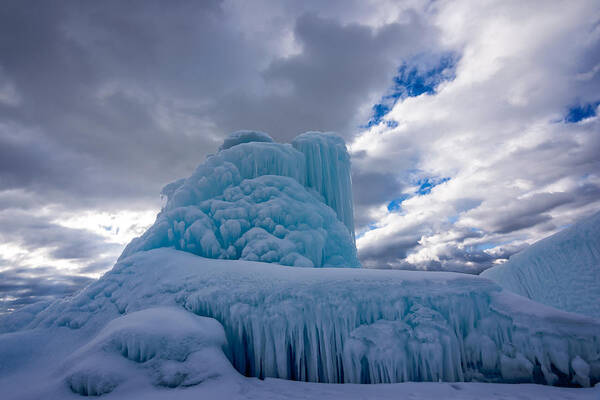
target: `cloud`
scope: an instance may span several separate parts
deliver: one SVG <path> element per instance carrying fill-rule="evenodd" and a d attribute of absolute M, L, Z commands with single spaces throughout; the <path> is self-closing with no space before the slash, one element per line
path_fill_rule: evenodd
<path fill-rule="evenodd" d="M 25 212 L 0 212 L 0 240 L 5 243 L 9 242 L 17 244 L 24 249 L 32 251 L 47 248 L 49 252 L 49 257 L 56 259 L 76 259 L 81 261 L 94 260 L 105 253 L 115 251 L 121 247 L 115 243 L 108 243 L 103 237 L 84 229 L 76 229 L 65 227 L 53 222 L 47 217 L 34 216 Z"/>
<path fill-rule="evenodd" d="M 529 14 L 530 2 L 512 3 L 493 2 L 474 6 L 471 2 L 440 3 L 435 6 L 436 25 L 447 46 L 460 54 L 453 80 L 438 83 L 435 93 L 406 98 L 398 102 L 382 121 L 359 135 L 352 145 L 358 174 L 383 173 L 403 164 L 395 179 L 408 195 L 399 209 L 386 210 L 385 205 L 394 198 L 383 199 L 368 210 L 370 228 L 358 239 L 359 253 L 367 266 L 377 266 L 383 262 L 393 267 L 454 270 L 476 273 L 504 259 L 527 244 L 549 235 L 600 208 L 600 120 L 585 106 L 585 118 L 570 118 L 574 104 L 597 104 L 600 79 L 597 67 L 600 55 L 592 50 L 600 44 L 597 7 L 591 2 L 582 2 L 567 10 L 557 2 L 550 2 L 548 8 Z M 417 179 L 438 179 L 451 178 L 422 195 L 416 195 L 409 185 Z"/>
<path fill-rule="evenodd" d="M 72 294 L 94 280 L 85 276 L 65 274 L 62 270 L 49 267 L 42 267 L 34 269 L 19 267 L 6 270 L 0 271 L 0 314 L 11 311 L 20 307 L 40 301 L 46 301 L 51 300 L 57 297 L 63 297 Z M 0 266 L 7 261 L 0 260 Z"/>
<path fill-rule="evenodd" d="M 349 138 L 358 126 L 368 118 L 369 108 L 386 88 L 402 59 L 414 55 L 424 47 L 433 47 L 436 42 L 437 31 L 423 21 L 421 16 L 414 13 L 406 13 L 406 21 L 387 24 L 376 30 L 368 26 L 353 23 L 344 25 L 339 21 L 308 13 L 300 16 L 295 20 L 293 37 L 301 52 L 274 59 L 261 74 L 265 85 L 264 93 L 242 91 L 228 93 L 216 103 L 213 111 L 217 125 L 230 130 L 241 129 L 249 124 L 254 129 L 270 132 L 280 140 L 289 141 L 300 132 L 311 130 L 334 130 Z"/>

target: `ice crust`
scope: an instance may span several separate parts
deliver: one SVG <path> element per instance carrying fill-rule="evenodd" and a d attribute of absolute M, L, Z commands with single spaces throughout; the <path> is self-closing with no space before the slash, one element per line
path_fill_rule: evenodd
<path fill-rule="evenodd" d="M 490 280 L 465 274 L 357 269 L 316 269 L 292 268 L 246 261 L 210 260 L 170 248 L 137 253 L 119 262 L 113 270 L 72 298 L 56 302 L 36 313 L 25 310 L 14 313 L 0 321 L 0 328 L 15 327 L 34 329 L 65 327 L 77 330 L 97 331 L 112 319 L 151 307 L 166 306 L 188 310 L 200 316 L 211 317 L 222 323 L 229 345 L 229 357 L 236 369 L 245 375 L 331 383 L 390 383 L 408 381 L 439 381 L 524 382 L 555 384 L 595 385 L 600 379 L 600 320 L 559 311 L 503 290 Z M 128 344 L 114 347 L 117 353 L 125 346 L 136 361 L 142 361 L 159 352 L 154 340 L 141 336 L 130 345 L 123 333 L 116 342 Z M 113 338 L 112 333 L 99 336 Z"/>
<path fill-rule="evenodd" d="M 350 174 L 350 160 L 342 139 L 334 135 L 312 132 L 299 136 L 293 145 L 270 142 L 255 132 L 236 133 L 226 140 L 221 151 L 211 156 L 199 166 L 191 177 L 167 185 L 162 192 L 168 199 L 166 205 L 157 217 L 155 224 L 141 237 L 133 240 L 123 252 L 122 259 L 136 252 L 161 247 L 172 247 L 210 258 L 251 260 L 305 267 L 356 267 L 360 265 L 355 251 Z M 256 134 L 262 141 L 256 142 Z"/>
<path fill-rule="evenodd" d="M 495 281 L 503 287 L 518 294 L 557 308 L 590 316 L 600 318 L 600 213 L 597 213 L 552 236 L 540 241 L 511 257 L 508 262 L 484 271 L 481 276 Z"/>

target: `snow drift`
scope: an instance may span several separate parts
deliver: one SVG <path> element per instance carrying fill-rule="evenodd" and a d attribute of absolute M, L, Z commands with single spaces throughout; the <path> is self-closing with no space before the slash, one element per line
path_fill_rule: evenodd
<path fill-rule="evenodd" d="M 88 343 L 76 351 L 63 362 L 66 371 L 63 378 L 68 387 L 75 393 L 87 396 L 95 396 L 111 392 L 124 381 L 134 379 L 139 375 L 147 375 L 155 386 L 172 387 L 182 387 L 200 384 L 206 380 L 231 373 L 232 367 L 225 355 L 228 350 L 223 327 L 215 319 L 199 317 L 180 309 L 168 307 L 158 307 L 135 312 L 113 319 Z"/>
<path fill-rule="evenodd" d="M 484 271 L 481 276 L 495 281 L 506 289 L 540 302 L 557 308 L 599 318 L 600 314 L 600 212 L 550 237 L 535 243 L 521 252 L 511 257 L 508 262 Z"/>
<path fill-rule="evenodd" d="M 162 247 L 172 247 L 206 257 L 235 260 L 239 259 L 277 263 L 291 266 L 314 267 L 359 267 L 355 248 L 350 173 L 350 160 L 343 140 L 335 135 L 313 132 L 300 135 L 292 145 L 275 143 L 264 133 L 241 131 L 228 137 L 218 153 L 209 157 L 189 178 L 168 185 L 162 190 L 168 199 L 167 204 L 159 214 L 155 223 L 143 236 L 132 241 L 123 252 L 122 258 L 139 251 Z"/>

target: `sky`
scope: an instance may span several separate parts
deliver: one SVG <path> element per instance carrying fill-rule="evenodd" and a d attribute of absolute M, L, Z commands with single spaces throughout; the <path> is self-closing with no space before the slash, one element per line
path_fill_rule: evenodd
<path fill-rule="evenodd" d="M 415 1 L 156 1 L 6 1 L 0 9 L 0 311 L 73 292 L 111 267 L 125 245 L 151 225 L 162 204 L 159 192 L 166 183 L 189 175 L 207 155 L 215 152 L 229 132 L 244 129 L 265 131 L 282 143 L 307 130 L 334 131 L 345 138 L 352 157 L 357 247 L 364 267 L 441 270 L 477 273 L 503 261 L 526 246 L 600 210 L 600 7 L 596 1 Z"/>

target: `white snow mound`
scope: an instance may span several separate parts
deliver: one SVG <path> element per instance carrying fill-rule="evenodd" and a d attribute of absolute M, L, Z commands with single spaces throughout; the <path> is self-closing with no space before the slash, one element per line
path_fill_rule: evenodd
<path fill-rule="evenodd" d="M 516 293 L 534 300 L 557 308 L 590 316 L 600 318 L 600 212 L 568 228 L 534 244 L 510 258 L 508 262 L 484 271 L 481 276 L 495 281 L 503 287 Z"/>
<path fill-rule="evenodd" d="M 64 380 L 68 387 L 75 393 L 86 396 L 95 396 L 111 392 L 122 383 L 140 376 L 147 376 L 154 385 L 167 387 L 188 386 L 197 385 L 208 379 L 232 373 L 232 367 L 224 353 L 228 352 L 227 343 L 222 326 L 214 319 L 197 316 L 177 308 L 167 307 L 158 307 L 131 313 L 110 321 L 91 341 L 68 357 L 63 364 L 65 369 Z"/>

